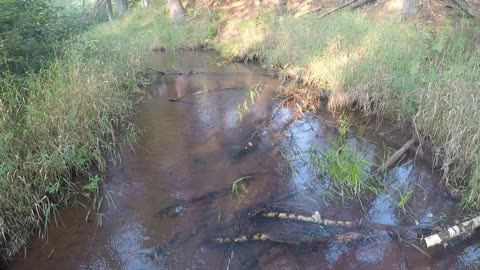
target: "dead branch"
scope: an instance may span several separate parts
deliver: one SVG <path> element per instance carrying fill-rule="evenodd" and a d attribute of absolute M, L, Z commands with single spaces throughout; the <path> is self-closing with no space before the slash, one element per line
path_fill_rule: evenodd
<path fill-rule="evenodd" d="M 176 98 L 168 98 L 167 97 L 168 101 L 172 102 L 176 102 L 181 103 L 193 105 L 194 104 L 193 102 L 185 101 L 183 100 L 184 96 Z"/>
<path fill-rule="evenodd" d="M 473 233 L 476 228 L 480 227 L 480 215 L 474 218 L 457 225 L 451 227 L 438 233 L 434 234 L 424 238 L 424 243 L 427 248 L 435 246 L 444 243 L 457 237 L 469 233 Z"/>
<path fill-rule="evenodd" d="M 318 18 L 322 18 L 332 13 L 343 9 L 355 3 L 356 2 L 360 1 L 358 0 L 352 0 L 348 2 L 333 9 L 317 17 Z"/>
<path fill-rule="evenodd" d="M 464 12 L 470 16 L 470 17 L 475 18 L 478 16 L 477 12 L 470 8 L 470 6 L 463 0 L 453 0 L 456 5 Z"/>
<path fill-rule="evenodd" d="M 385 163 L 376 170 L 376 174 L 380 174 L 384 172 L 391 166 L 402 158 L 411 146 L 413 146 L 417 141 L 417 137 L 415 136 L 408 141 L 398 150 L 389 157 Z"/>
<path fill-rule="evenodd" d="M 351 7 L 353 9 L 359 8 L 365 5 L 376 2 L 376 0 L 361 0 L 357 1 L 358 2 L 352 4 Z"/>

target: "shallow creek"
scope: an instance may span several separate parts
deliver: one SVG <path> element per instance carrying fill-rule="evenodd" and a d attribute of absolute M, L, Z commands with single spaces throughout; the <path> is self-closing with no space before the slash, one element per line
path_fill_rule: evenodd
<path fill-rule="evenodd" d="M 331 178 L 327 175 L 319 175 L 314 166 L 312 150 L 325 151 L 337 142 L 339 134 L 336 122 L 326 113 L 305 116 L 292 122 L 294 112 L 276 105 L 274 97 L 280 82 L 256 67 L 240 64 L 222 63 L 217 54 L 206 52 L 180 52 L 175 54 L 165 53 L 153 55 L 147 65 L 157 70 L 202 71 L 206 73 L 156 78 L 152 86 L 150 99 L 141 105 L 134 119 L 142 133 L 137 144 L 120 152 L 120 162 L 111 163 L 102 190 L 112 195 L 115 205 L 110 207 L 104 204 L 102 227 L 85 221 L 85 211 L 79 208 L 61 210 L 59 227 L 50 227 L 47 244 L 44 240 L 35 240 L 25 254 L 12 262 L 11 269 L 466 269 L 480 257 L 480 238 L 475 236 L 447 247 L 428 249 L 429 258 L 410 245 L 381 232 L 373 232 L 373 237 L 345 242 L 332 241 L 312 242 L 300 240 L 340 233 L 339 229 L 314 224 L 308 225 L 293 221 L 252 217 L 245 214 L 247 209 L 253 210 L 267 205 L 283 211 L 311 216 L 316 210 L 325 218 L 337 220 L 367 220 L 372 223 L 413 227 L 416 221 L 425 227 L 448 216 L 457 217 L 456 204 L 446 197 L 440 185 L 440 178 L 427 163 L 406 159 L 380 179 L 386 188 L 362 203 L 331 192 Z M 345 144 L 363 155 L 372 164 L 380 164 L 388 151 L 396 147 L 367 129 L 361 135 L 352 128 L 346 135 Z M 292 239 L 292 243 L 278 243 L 271 241 L 240 242 L 233 244 L 217 244 L 209 240 L 219 237 L 236 237 L 261 232 L 281 238 Z M 406 194 L 412 190 L 412 195 L 407 204 L 407 214 L 400 210 L 398 194 Z M 232 182 L 246 176 L 250 177 L 238 182 L 232 193 Z M 179 97 L 176 102 L 167 100 Z"/>

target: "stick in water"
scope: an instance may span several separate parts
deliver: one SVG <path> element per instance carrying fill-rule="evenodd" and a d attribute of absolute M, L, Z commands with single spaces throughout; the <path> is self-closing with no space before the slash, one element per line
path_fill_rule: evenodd
<path fill-rule="evenodd" d="M 403 157 L 408 150 L 417 140 L 415 136 L 405 143 L 402 147 L 389 157 L 387 161 L 380 167 L 376 170 L 376 173 L 379 174 L 384 172 L 391 166 L 396 162 Z"/>

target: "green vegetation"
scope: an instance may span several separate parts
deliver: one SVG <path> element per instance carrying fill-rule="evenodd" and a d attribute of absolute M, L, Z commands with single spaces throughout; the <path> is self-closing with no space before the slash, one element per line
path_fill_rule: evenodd
<path fill-rule="evenodd" d="M 217 48 L 228 58 L 259 59 L 264 63 L 276 68 L 299 84 L 311 89 L 307 96 L 319 107 L 319 97 L 328 97 L 330 109 L 335 111 L 347 107 L 355 106 L 366 114 L 387 118 L 401 127 L 410 128 L 415 117 L 415 125 L 422 137 L 431 141 L 443 161 L 445 177 L 450 187 L 458 189 L 463 193 L 463 207 L 480 210 L 480 120 L 480 96 L 478 90 L 480 83 L 480 42 L 480 28 L 465 21 L 453 27 L 446 26 L 439 30 L 423 29 L 411 24 L 397 21 L 377 22 L 357 12 L 343 12 L 319 19 L 313 14 L 297 17 L 287 17 L 273 13 L 267 14 L 263 13 L 242 22 L 226 22 L 225 31 L 241 30 L 239 34 L 222 42 Z"/>
<path fill-rule="evenodd" d="M 98 196 L 99 177 L 89 176 L 92 164 L 103 172 L 106 166 L 104 155 L 105 151 L 114 149 L 119 140 L 117 134 L 121 131 L 131 141 L 136 133 L 127 119 L 133 113 L 135 96 L 139 94 L 136 84 L 135 72 L 153 47 L 161 46 L 167 50 L 198 47 L 204 44 L 209 35 L 210 17 L 202 12 L 182 26 L 174 29 L 165 13 L 164 6 L 155 6 L 148 10 L 136 10 L 121 20 L 96 26 L 78 38 L 67 39 L 68 47 L 61 55 L 44 55 L 51 58 L 39 62 L 40 69 L 31 61 L 23 62 L 9 56 L 8 68 L 2 75 L 0 83 L 0 225 L 2 232 L 0 247 L 2 254 L 9 257 L 24 246 L 29 236 L 35 231 L 44 233 L 50 222 L 54 221 L 57 210 L 73 201 L 78 194 L 92 197 L 97 203 L 98 208 L 102 201 Z M 88 184 L 80 186 L 72 181 L 75 175 L 81 175 L 90 180 Z M 19 75 L 25 66 L 34 71 Z M 29 52 L 40 45 L 32 42 L 32 48 L 24 48 Z M 44 50 L 51 51 L 48 43 Z M 41 27 L 50 27 L 48 22 Z M 6 44 L 2 39 L 2 47 Z"/>
<path fill-rule="evenodd" d="M 73 36 L 86 30 L 92 23 L 88 16 L 87 7 L 71 1 L 61 0 L 25 0 L 21 1 L 1 0 L 0 19 L 0 73 L 7 71 L 11 73 L 22 74 L 31 71 L 36 71 L 45 66 L 58 54 L 65 50 L 69 43 L 65 41 Z"/>
<path fill-rule="evenodd" d="M 232 182 L 231 190 L 231 194 L 235 194 L 237 197 L 241 195 L 241 191 L 245 192 L 246 194 L 247 190 L 246 187 L 240 182 L 245 181 L 243 180 L 248 179 L 252 177 L 250 176 L 247 176 L 239 178 Z"/>
<path fill-rule="evenodd" d="M 350 149 L 346 144 L 337 149 L 331 148 L 323 153 L 323 156 L 320 162 L 320 168 L 322 173 L 328 175 L 331 179 L 334 185 L 339 191 L 340 194 L 349 194 L 359 198 L 368 191 L 377 193 L 378 189 L 379 189 L 375 183 L 376 178 L 370 174 L 368 169 L 371 163 L 362 156 L 362 154 Z"/>
<path fill-rule="evenodd" d="M 408 206 L 408 204 L 414 193 L 414 192 L 413 188 L 403 191 L 399 188 L 398 187 L 395 191 L 397 192 L 398 196 L 398 200 L 394 200 L 394 201 L 397 206 L 401 211 L 404 215 L 408 215 L 411 212 Z"/>

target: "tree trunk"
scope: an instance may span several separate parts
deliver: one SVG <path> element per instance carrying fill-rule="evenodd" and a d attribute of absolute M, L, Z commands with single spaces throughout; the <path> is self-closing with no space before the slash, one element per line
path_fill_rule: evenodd
<path fill-rule="evenodd" d="M 113 21 L 113 12 L 111 0 L 106 0 L 106 10 L 108 18 L 110 22 Z"/>
<path fill-rule="evenodd" d="M 404 0 L 403 2 L 402 19 L 405 20 L 410 18 L 416 15 L 417 11 L 418 11 L 421 4 L 421 0 Z"/>
<path fill-rule="evenodd" d="M 142 7 L 145 8 L 149 5 L 149 1 L 147 0 L 142 0 Z"/>
<path fill-rule="evenodd" d="M 183 6 L 181 0 L 166 0 L 168 1 L 168 5 L 170 10 L 170 14 L 173 21 L 175 25 L 181 24 L 183 22 L 185 15 L 185 11 Z"/>
<path fill-rule="evenodd" d="M 98 12 L 102 3 L 103 3 L 103 0 L 97 0 L 95 4 L 95 5 L 93 13 L 93 18 L 96 19 L 98 14 Z"/>
<path fill-rule="evenodd" d="M 118 17 L 120 17 L 128 10 L 127 1 L 128 0 L 117 0 Z"/>

